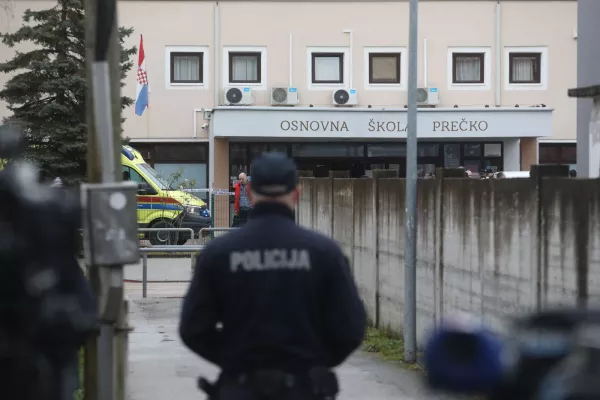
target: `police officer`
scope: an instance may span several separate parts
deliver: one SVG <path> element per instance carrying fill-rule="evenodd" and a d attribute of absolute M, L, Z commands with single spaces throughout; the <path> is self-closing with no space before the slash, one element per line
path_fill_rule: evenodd
<path fill-rule="evenodd" d="M 241 228 L 213 241 L 200 253 L 192 283 L 184 300 L 179 330 L 182 340 L 192 351 L 221 368 L 221 374 L 215 386 L 203 388 L 211 397 L 226 400 L 279 399 L 334 399 L 338 391 L 337 378 L 330 369 L 339 365 L 361 344 L 365 332 L 366 316 L 346 258 L 333 240 L 295 225 L 294 209 L 299 197 L 298 177 L 295 162 L 282 153 L 265 153 L 255 160 L 251 168 L 250 199 L 253 206 L 249 222 Z"/>

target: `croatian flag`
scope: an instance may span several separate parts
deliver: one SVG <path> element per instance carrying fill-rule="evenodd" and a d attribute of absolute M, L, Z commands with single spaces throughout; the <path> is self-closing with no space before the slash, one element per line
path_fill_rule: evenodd
<path fill-rule="evenodd" d="M 140 117 L 148 106 L 149 101 L 148 84 L 148 79 L 146 69 L 145 55 L 144 51 L 143 42 L 143 38 L 140 34 L 140 41 L 138 62 L 137 79 L 137 86 L 135 108 L 135 113 Z"/>

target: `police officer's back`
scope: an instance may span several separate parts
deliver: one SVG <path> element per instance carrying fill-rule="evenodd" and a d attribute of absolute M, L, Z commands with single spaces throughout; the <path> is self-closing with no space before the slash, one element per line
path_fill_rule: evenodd
<path fill-rule="evenodd" d="M 332 377 L 328 369 L 339 365 L 362 343 L 365 327 L 365 313 L 345 257 L 337 245 L 329 238 L 295 225 L 293 208 L 298 199 L 297 174 L 294 162 L 283 154 L 267 153 L 258 158 L 252 166 L 251 198 L 254 208 L 247 225 L 213 241 L 199 255 L 195 275 L 184 301 L 180 326 L 180 337 L 191 350 L 223 369 L 219 384 L 220 398 L 234 399 L 259 398 L 265 392 L 274 392 L 274 398 L 315 399 L 328 397 L 336 393 L 315 393 L 321 391 L 331 391 Z"/>

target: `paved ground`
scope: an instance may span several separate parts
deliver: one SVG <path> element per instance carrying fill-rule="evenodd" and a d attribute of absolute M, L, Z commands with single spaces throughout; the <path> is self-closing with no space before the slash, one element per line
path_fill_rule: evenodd
<path fill-rule="evenodd" d="M 173 298 L 154 298 L 142 299 L 136 296 L 135 287 L 130 284 L 127 289 L 130 300 L 130 323 L 135 329 L 130 335 L 129 354 L 130 374 L 128 384 L 128 400 L 162 400 L 167 399 L 188 400 L 205 398 L 195 387 L 196 378 L 200 375 L 212 378 L 216 376 L 217 370 L 191 353 L 180 343 L 177 333 L 177 325 L 181 299 Z M 359 352 L 340 368 L 338 372 L 341 380 L 342 392 L 339 398 L 343 400 L 360 399 L 384 400 L 423 399 L 433 400 L 442 398 L 429 394 L 421 387 L 419 375 L 383 362 L 368 354 Z M 155 296 L 165 296 L 176 292 L 172 283 L 157 284 L 153 287 Z"/>

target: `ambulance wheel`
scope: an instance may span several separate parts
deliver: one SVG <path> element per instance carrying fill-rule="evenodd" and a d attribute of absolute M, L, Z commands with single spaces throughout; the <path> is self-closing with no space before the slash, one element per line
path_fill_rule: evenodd
<path fill-rule="evenodd" d="M 150 243 L 154 246 L 161 246 L 176 245 L 178 241 L 179 232 L 167 231 L 157 231 L 155 232 L 149 232 Z M 174 228 L 173 224 L 167 220 L 159 220 L 151 225 L 150 228 L 160 229 L 169 228 Z"/>

